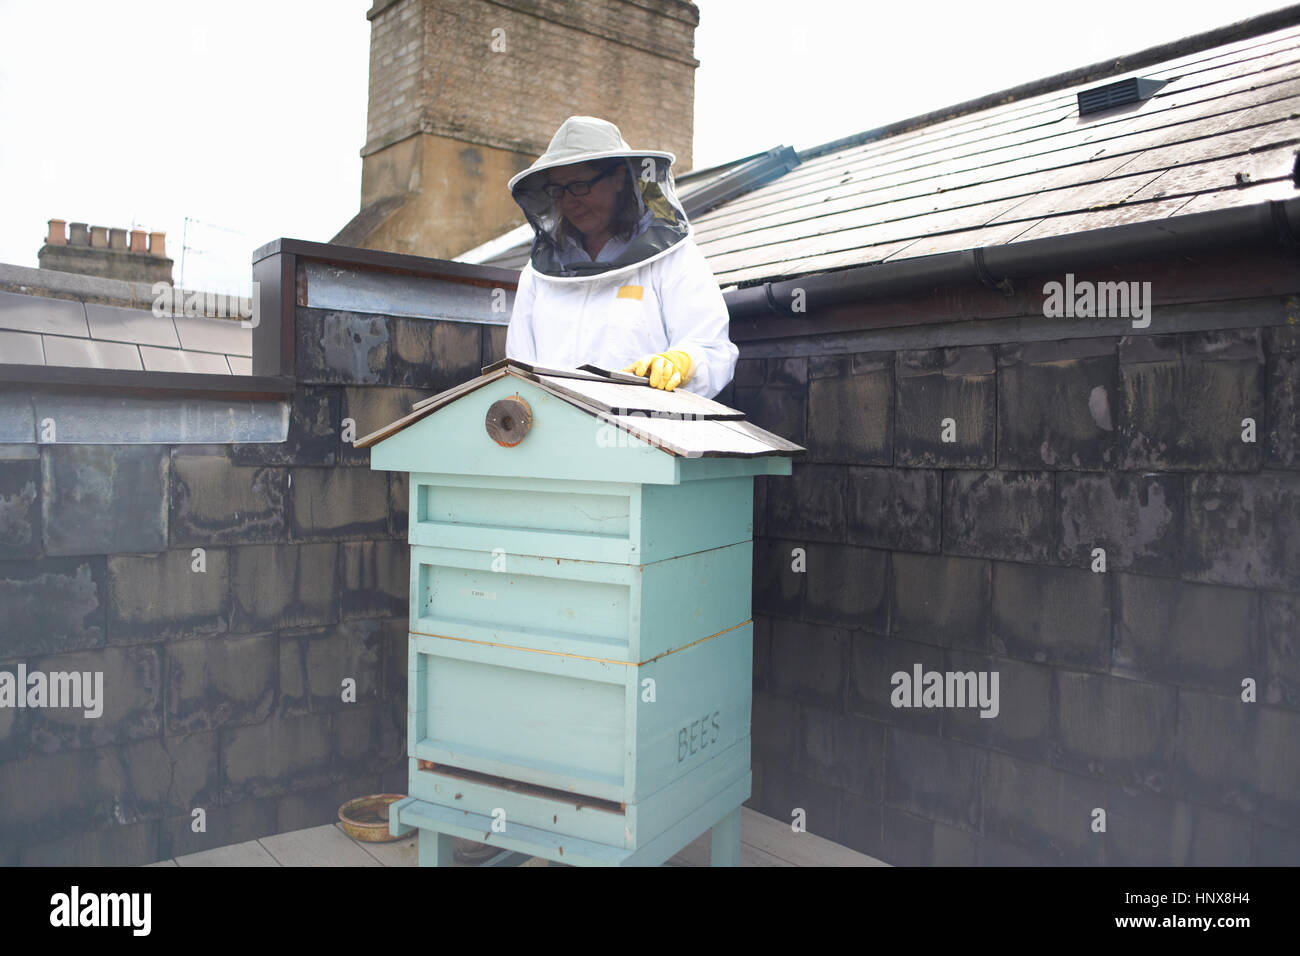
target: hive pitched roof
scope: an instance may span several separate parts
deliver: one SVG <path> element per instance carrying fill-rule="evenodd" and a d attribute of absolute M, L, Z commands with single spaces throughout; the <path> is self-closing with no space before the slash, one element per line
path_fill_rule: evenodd
<path fill-rule="evenodd" d="M 551 369 L 506 358 L 483 368 L 480 376 L 416 403 L 409 414 L 354 442 L 357 448 L 372 447 L 493 381 L 509 376 L 526 381 L 566 403 L 669 454 L 684 457 L 795 457 L 806 449 L 746 421 L 744 413 L 682 389 L 669 392 L 651 387 L 646 379 L 589 365 L 576 369 Z"/>

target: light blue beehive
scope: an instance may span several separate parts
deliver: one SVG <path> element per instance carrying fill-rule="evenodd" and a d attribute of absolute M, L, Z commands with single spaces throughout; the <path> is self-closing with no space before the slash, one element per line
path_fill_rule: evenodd
<path fill-rule="evenodd" d="M 507 360 L 485 369 L 482 376 L 416 405 L 412 413 L 356 443 L 372 449 L 371 468 L 409 472 L 411 583 L 408 695 L 409 796 L 389 811 L 393 833 L 419 828 L 420 865 L 449 865 L 452 837 L 463 837 L 528 856 L 581 865 L 658 865 L 711 827 L 714 865 L 738 863 L 740 806 L 750 795 L 752 476 L 791 473 L 790 457 L 804 450 L 747 422 L 734 410 L 683 390 L 667 393 L 617 373 L 538 369 Z"/>

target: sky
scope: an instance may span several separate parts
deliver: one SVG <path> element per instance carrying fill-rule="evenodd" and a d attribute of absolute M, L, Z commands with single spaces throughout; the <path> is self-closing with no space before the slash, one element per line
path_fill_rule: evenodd
<path fill-rule="evenodd" d="M 252 250 L 280 236 L 327 242 L 358 210 L 366 122 L 370 0 L 0 0 L 0 262 L 35 267 L 49 218 L 166 232 L 175 281 L 191 288 L 236 292 L 249 282 Z M 783 144 L 801 149 L 1080 66 L 1116 57 L 1285 6 L 1280 0 L 1087 0 L 1085 18 L 1077 5 L 1039 0 L 987 0 L 981 3 L 861 3 L 842 0 L 698 0 L 694 159 L 697 169 Z"/>

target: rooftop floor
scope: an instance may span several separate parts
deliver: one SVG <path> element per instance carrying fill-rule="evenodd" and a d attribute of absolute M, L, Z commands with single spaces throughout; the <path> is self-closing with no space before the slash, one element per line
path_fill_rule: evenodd
<path fill-rule="evenodd" d="M 352 840 L 336 823 L 285 833 L 156 862 L 149 866 L 417 866 L 417 838 L 414 834 L 391 843 L 368 843 Z M 807 832 L 795 833 L 788 824 L 742 807 L 741 842 L 741 866 L 887 866 L 883 862 Z M 671 866 L 708 866 L 709 857 L 709 835 L 707 831 L 664 864 Z M 534 857 L 523 866 L 547 866 L 547 860 Z"/>

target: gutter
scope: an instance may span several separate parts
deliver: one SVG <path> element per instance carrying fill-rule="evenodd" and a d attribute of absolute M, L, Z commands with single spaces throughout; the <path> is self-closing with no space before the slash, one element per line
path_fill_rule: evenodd
<path fill-rule="evenodd" d="M 1148 258 L 1207 252 L 1227 246 L 1248 246 L 1281 249 L 1300 258 L 1300 197 L 1121 225 L 1063 235 L 854 267 L 844 270 L 771 281 L 729 291 L 724 295 L 732 320 L 776 315 L 804 319 L 814 312 L 791 313 L 795 290 L 802 289 L 804 300 L 815 299 L 817 310 L 843 303 L 963 285 L 985 285 L 1011 295 L 1014 280 L 1060 271 L 1078 271 Z"/>

